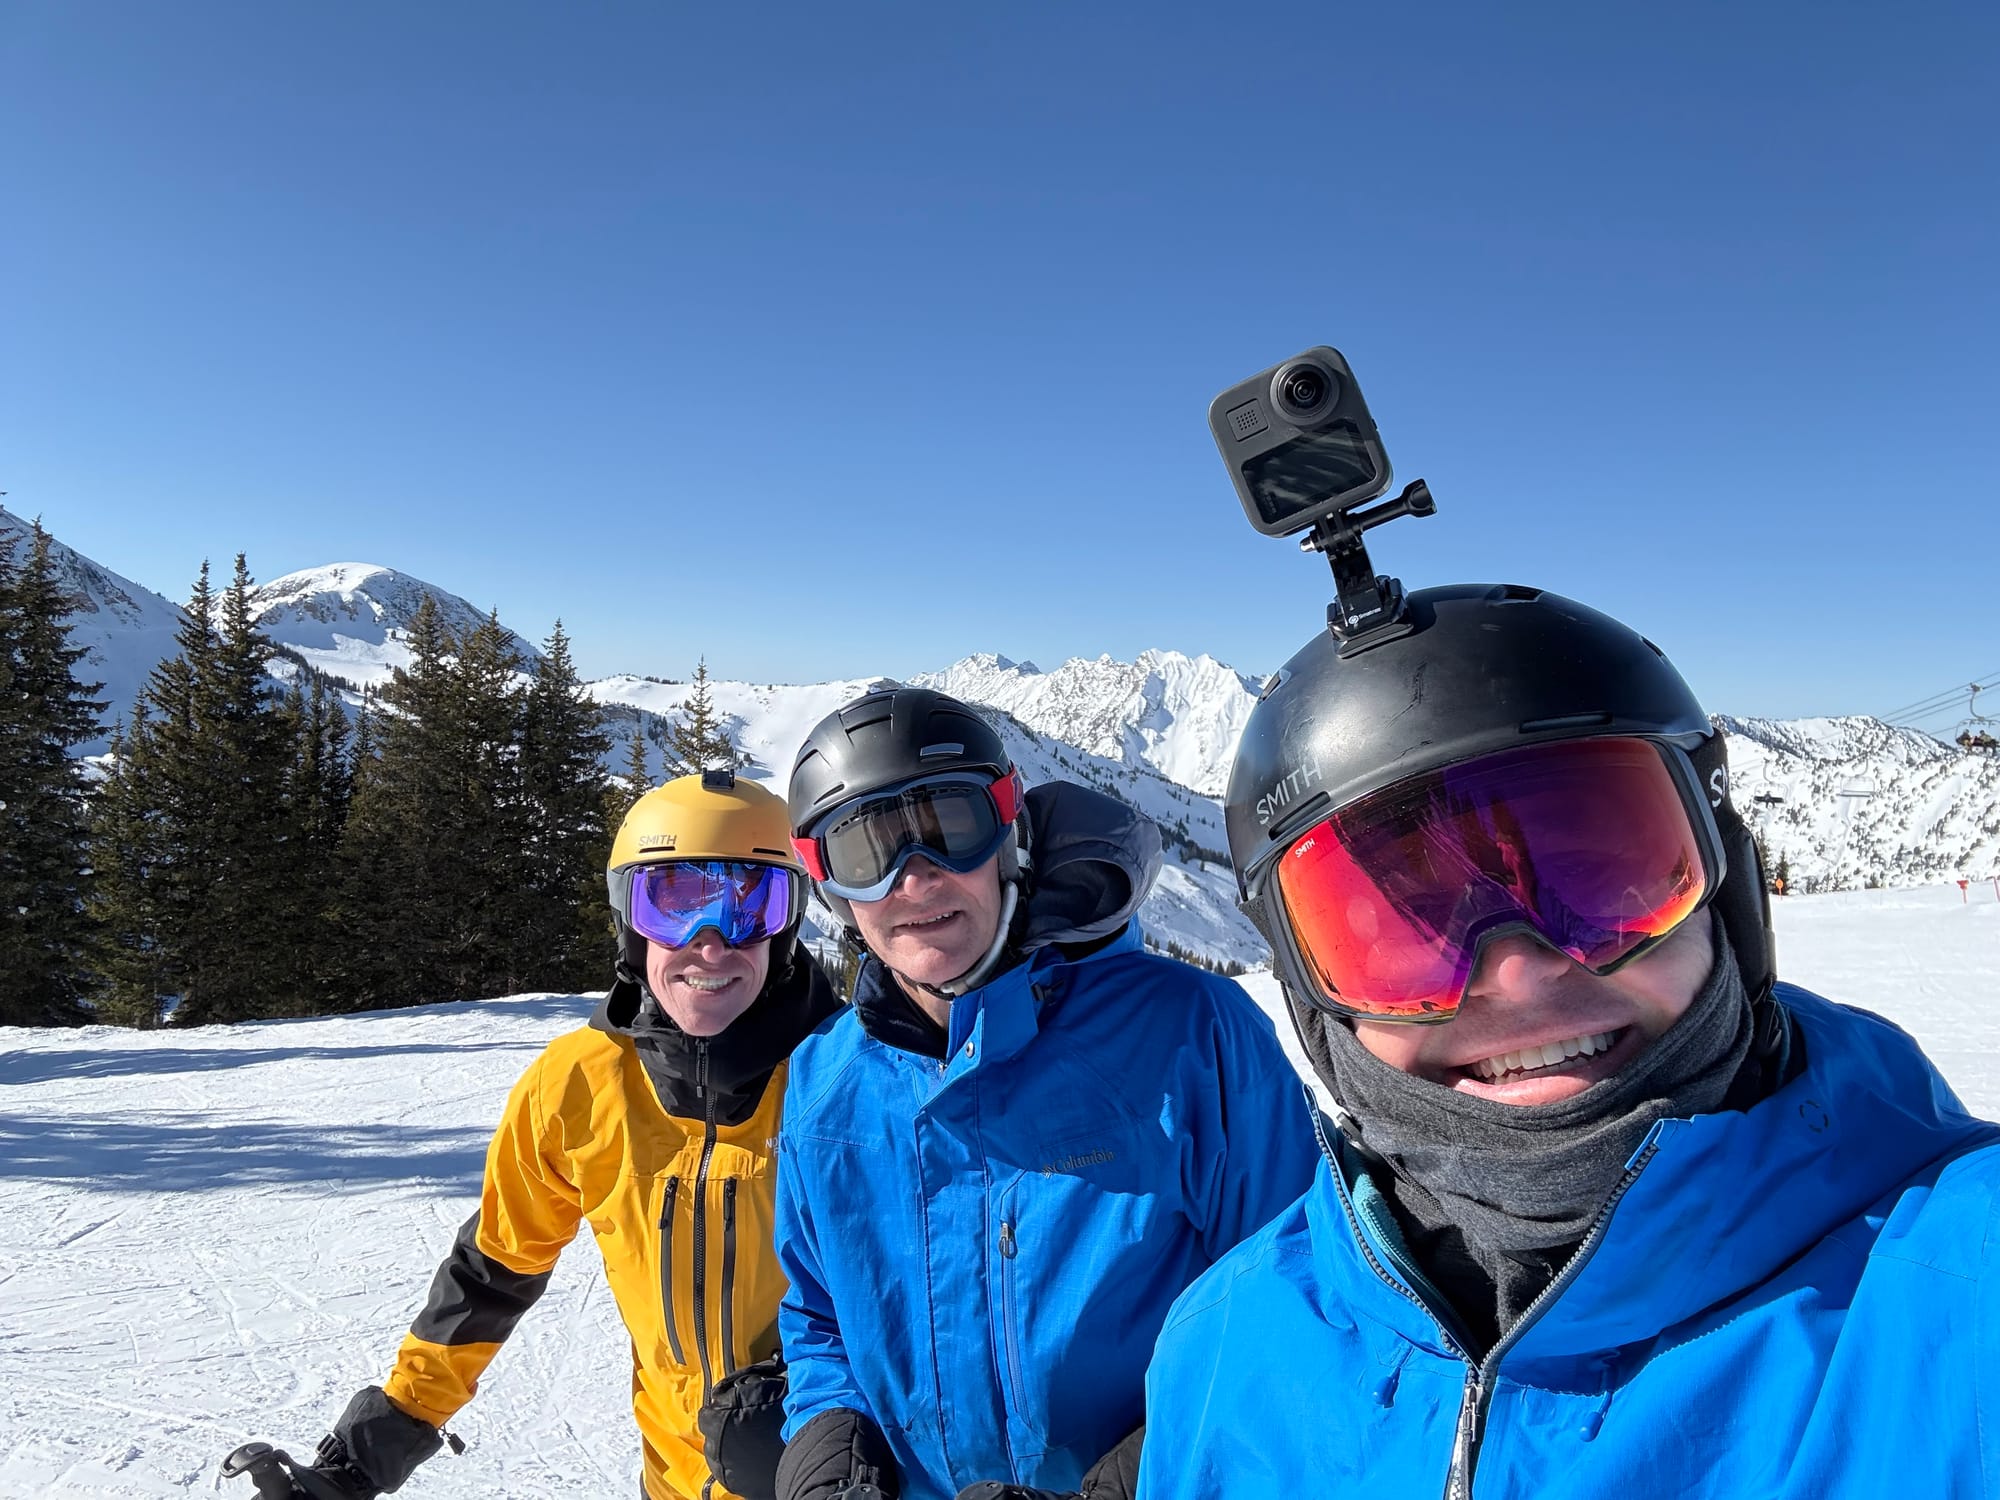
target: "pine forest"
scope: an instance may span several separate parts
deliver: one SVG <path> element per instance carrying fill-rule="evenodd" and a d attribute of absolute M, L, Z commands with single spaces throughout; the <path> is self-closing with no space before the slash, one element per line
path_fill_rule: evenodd
<path fill-rule="evenodd" d="M 456 634 L 428 598 L 409 626 L 410 663 L 350 708 L 338 686 L 259 632 L 251 606 L 254 583 L 243 555 L 219 589 L 203 564 L 171 654 L 154 669 L 127 720 L 111 726 L 109 755 L 84 760 L 72 752 L 105 734 L 100 686 L 84 676 L 86 650 L 69 642 L 72 609 L 41 525 L 0 540 L 0 1025 L 190 1025 L 346 1012 L 524 991 L 592 989 L 607 983 L 613 950 L 604 899 L 604 865 L 619 818 L 648 783 L 643 745 L 634 737 L 617 775 L 602 709 L 584 693 L 560 621 L 531 665 L 495 615 Z M 688 714 L 663 747 L 668 773 L 736 762 L 734 746 L 706 707 L 704 662 Z"/>

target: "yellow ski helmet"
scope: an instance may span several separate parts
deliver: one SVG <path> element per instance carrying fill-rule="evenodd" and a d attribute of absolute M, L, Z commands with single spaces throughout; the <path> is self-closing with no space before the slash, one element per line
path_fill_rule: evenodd
<path fill-rule="evenodd" d="M 607 866 L 607 887 L 621 948 L 629 962 L 643 968 L 646 941 L 630 928 L 628 916 L 633 872 L 641 867 L 670 862 L 728 860 L 777 865 L 795 877 L 792 925 L 776 939 L 782 944 L 794 939 L 805 902 L 805 869 L 790 841 L 790 824 L 786 803 L 768 790 L 725 769 L 680 776 L 643 794 L 628 811 L 617 832 Z"/>

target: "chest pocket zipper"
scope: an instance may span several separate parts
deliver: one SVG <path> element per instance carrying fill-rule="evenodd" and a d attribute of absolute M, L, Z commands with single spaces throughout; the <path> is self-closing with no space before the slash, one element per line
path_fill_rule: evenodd
<path fill-rule="evenodd" d="M 736 1261 L 736 1211 L 739 1180 L 732 1177 L 723 1181 L 723 1242 L 720 1305 L 719 1313 L 724 1375 L 732 1373 L 738 1368 L 735 1351 L 733 1311 Z"/>
<path fill-rule="evenodd" d="M 673 1255 L 675 1208 L 680 1181 L 677 1175 L 667 1179 L 660 1224 L 661 1236 L 661 1308 L 669 1349 L 676 1363 L 685 1365 L 685 1359 L 677 1331 L 673 1279 Z"/>
<path fill-rule="evenodd" d="M 1015 1264 L 1020 1248 L 1014 1215 L 1016 1211 L 1011 1204 L 1004 1212 L 997 1244 L 1003 1261 L 1000 1268 L 1003 1334 L 1001 1339 L 1008 1386 L 1016 1413 L 1025 1423 L 1028 1416 L 1020 1378 L 1021 1357 L 1017 1326 L 1017 1300 L 1015 1294 Z"/>

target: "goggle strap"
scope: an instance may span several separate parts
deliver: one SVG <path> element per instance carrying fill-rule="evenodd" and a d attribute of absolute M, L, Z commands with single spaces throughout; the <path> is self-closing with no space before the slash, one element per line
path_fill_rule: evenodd
<path fill-rule="evenodd" d="M 823 882 L 828 878 L 820 842 L 815 838 L 805 838 L 793 837 L 790 842 L 804 865 L 809 878 L 817 882 Z"/>
<path fill-rule="evenodd" d="M 1019 815 L 1024 795 L 1023 783 L 1019 771 L 1011 769 L 1007 774 L 994 782 L 990 789 L 999 822 L 1004 825 L 1013 823 Z"/>

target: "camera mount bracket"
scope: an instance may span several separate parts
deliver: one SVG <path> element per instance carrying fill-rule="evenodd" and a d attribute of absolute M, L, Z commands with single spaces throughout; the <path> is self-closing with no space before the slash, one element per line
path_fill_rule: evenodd
<path fill-rule="evenodd" d="M 1423 479 L 1413 480 L 1396 499 L 1365 509 L 1338 511 L 1321 519 L 1300 541 L 1300 550 L 1325 553 L 1335 578 L 1336 598 L 1328 607 L 1328 628 L 1340 641 L 1343 656 L 1407 632 L 1405 592 L 1400 580 L 1376 574 L 1362 538 L 1366 530 L 1405 515 L 1426 516 L 1435 514 L 1435 502 Z"/>

